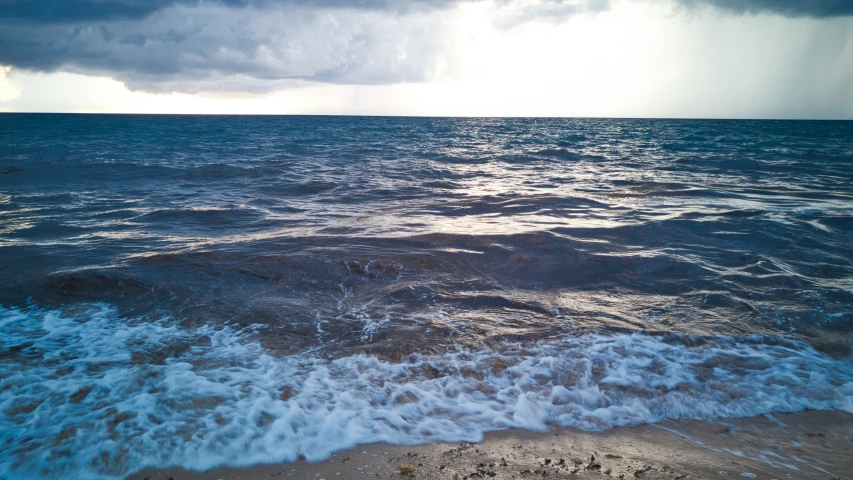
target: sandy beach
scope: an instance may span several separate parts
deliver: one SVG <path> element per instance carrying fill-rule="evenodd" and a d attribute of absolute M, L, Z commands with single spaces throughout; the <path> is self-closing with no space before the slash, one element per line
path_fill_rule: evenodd
<path fill-rule="evenodd" d="M 127 480 L 255 480 L 275 478 L 315 479 L 384 478 L 463 479 L 486 478 L 631 478 L 680 480 L 704 478 L 777 479 L 829 479 L 852 478 L 853 415 L 848 413 L 807 411 L 803 413 L 771 415 L 745 419 L 728 419 L 715 422 L 692 421 L 671 421 L 658 424 L 619 428 L 593 433 L 567 428 L 553 428 L 548 433 L 513 430 L 488 433 L 481 443 L 435 443 L 418 446 L 372 444 L 337 453 L 333 457 L 318 463 L 299 462 L 244 468 L 224 468 L 203 472 L 193 472 L 180 469 L 148 469 L 131 476 Z"/>

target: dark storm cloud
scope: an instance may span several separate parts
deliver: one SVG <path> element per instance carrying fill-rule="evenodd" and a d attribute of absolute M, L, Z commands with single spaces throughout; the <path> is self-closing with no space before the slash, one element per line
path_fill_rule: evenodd
<path fill-rule="evenodd" d="M 250 91 L 275 89 L 282 80 L 299 79 L 338 83 L 381 84 L 426 80 L 441 61 L 440 51 L 443 41 L 440 2 L 399 1 L 369 0 L 346 2 L 349 8 L 341 8 L 342 0 L 317 0 L 310 2 L 259 0 L 194 1 L 86 0 L 38 1 L 0 0 L 0 64 L 35 72 L 67 71 L 108 76 L 124 81 L 131 88 L 155 91 L 239 90 Z M 78 12 L 62 14 L 72 4 L 79 6 Z M 64 5 L 47 13 L 49 5 Z"/>
<path fill-rule="evenodd" d="M 806 17 L 823 18 L 847 16 L 853 15 L 853 0 L 679 0 L 679 2 L 687 6 L 708 5 L 737 13 L 772 13 L 792 17 Z"/>
<path fill-rule="evenodd" d="M 413 8 L 440 8 L 466 0 L 0 0 L 0 20 L 22 20 L 37 23 L 58 23 L 142 18 L 162 9 L 179 4 L 187 5 L 216 4 L 231 7 L 253 7 L 294 6 L 314 8 L 339 8 L 385 10 L 397 10 Z M 805 16 L 822 18 L 853 15 L 853 0 L 676 0 L 686 6 L 709 5 L 722 9 L 740 13 L 774 13 L 794 17 Z M 549 15 L 563 15 L 585 10 L 584 4 L 595 3 L 606 6 L 607 0 L 572 1 L 568 0 L 551 0 L 544 3 L 542 11 Z M 504 0 L 499 3 L 513 3 L 512 0 Z"/>
<path fill-rule="evenodd" d="M 236 8 L 247 7 L 256 7 L 263 8 L 286 5 L 317 8 L 338 8 L 395 10 L 415 7 L 430 8 L 441 8 L 454 0 L 209 0 L 205 1 L 201 0 L 0 0 L 0 19 L 11 19 L 28 21 L 36 23 L 57 23 L 130 19 L 140 19 L 165 8 L 176 5 L 219 5 Z"/>

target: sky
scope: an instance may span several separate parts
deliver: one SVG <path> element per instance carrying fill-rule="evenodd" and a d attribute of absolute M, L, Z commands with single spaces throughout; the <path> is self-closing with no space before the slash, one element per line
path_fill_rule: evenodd
<path fill-rule="evenodd" d="M 481 116 L 776 118 L 853 119 L 853 0 L 152 0 L 0 0 L 0 111 L 146 113 L 327 114 Z"/>

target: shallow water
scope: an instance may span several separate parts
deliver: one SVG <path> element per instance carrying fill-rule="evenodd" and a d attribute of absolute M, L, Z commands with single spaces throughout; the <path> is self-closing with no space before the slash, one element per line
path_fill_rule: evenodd
<path fill-rule="evenodd" d="M 539 119 L 442 119 L 329 117 L 231 117 L 0 115 L 0 397 L 0 478 L 50 478 L 58 474 L 113 479 L 147 466 L 179 465 L 194 468 L 321 457 L 358 443 L 474 439 L 487 430 L 560 424 L 595 429 L 675 418 L 708 418 L 816 408 L 853 410 L 853 364 L 849 348 L 853 320 L 853 122 Z"/>

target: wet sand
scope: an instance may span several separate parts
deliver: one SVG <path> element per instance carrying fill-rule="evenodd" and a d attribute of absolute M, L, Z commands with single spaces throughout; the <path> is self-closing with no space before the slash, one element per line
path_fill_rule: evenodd
<path fill-rule="evenodd" d="M 317 463 L 299 462 L 243 468 L 222 468 L 204 472 L 193 472 L 180 469 L 148 469 L 131 476 L 127 480 L 255 480 L 277 478 L 311 479 L 414 478 L 420 479 L 531 478 L 629 478 L 678 480 L 695 479 L 830 479 L 853 478 L 853 413 L 808 411 L 803 413 L 770 415 L 746 419 L 729 419 L 715 422 L 691 421 L 669 421 L 654 425 L 617 428 L 595 434 L 570 428 L 552 428 L 548 433 L 513 430 L 488 433 L 480 444 L 440 442 L 418 446 L 374 444 L 339 452 L 329 459 Z"/>

